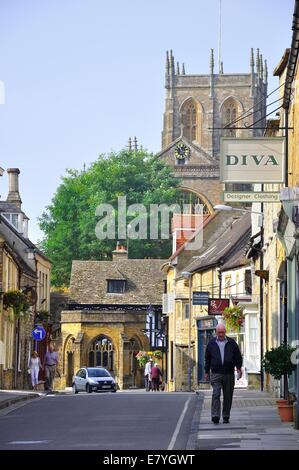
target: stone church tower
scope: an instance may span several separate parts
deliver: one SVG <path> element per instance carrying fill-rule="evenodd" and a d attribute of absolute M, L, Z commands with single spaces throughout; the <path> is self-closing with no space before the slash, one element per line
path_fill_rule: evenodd
<path fill-rule="evenodd" d="M 219 168 L 220 136 L 240 137 L 261 136 L 263 132 L 261 128 L 265 126 L 267 87 L 267 65 L 258 49 L 255 60 L 251 49 L 249 73 L 224 74 L 222 63 L 218 74 L 214 70 L 214 55 L 211 49 L 210 66 L 210 73 L 205 75 L 186 75 L 184 63 L 180 69 L 179 63 L 175 61 L 172 51 L 166 55 L 166 66 L 165 81 L 166 95 L 163 130 L 162 135 L 162 151 L 157 155 L 172 167 L 175 175 L 182 179 L 182 195 L 184 202 L 194 204 L 204 204 L 204 212 L 213 213 L 213 205 L 221 202 L 221 195 L 223 187 L 219 180 Z M 230 123 L 229 129 L 222 128 Z M 242 119 L 234 123 L 241 115 Z M 247 130 L 248 125 L 253 128 Z"/>

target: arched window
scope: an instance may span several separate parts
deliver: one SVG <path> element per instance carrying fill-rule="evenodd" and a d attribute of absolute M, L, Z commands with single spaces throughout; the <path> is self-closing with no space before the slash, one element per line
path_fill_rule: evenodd
<path fill-rule="evenodd" d="M 193 140 L 200 144 L 200 134 L 201 118 L 198 105 L 193 99 L 188 99 L 183 105 L 181 111 L 181 121 L 183 125 L 183 136 L 192 142 Z"/>
<path fill-rule="evenodd" d="M 180 206 L 183 213 L 194 214 L 202 214 L 206 215 L 210 214 L 210 211 L 207 205 L 201 198 L 199 195 L 191 191 L 181 190 L 183 191 L 180 191 L 178 203 Z"/>
<path fill-rule="evenodd" d="M 110 339 L 103 335 L 101 335 L 91 344 L 89 350 L 88 355 L 88 359 L 89 367 L 94 367 L 99 366 L 107 368 L 108 370 L 113 371 L 114 361 L 114 348 L 113 344 Z"/>
<path fill-rule="evenodd" d="M 228 129 L 223 129 L 222 133 L 223 136 L 232 137 L 237 137 L 237 132 L 236 127 L 240 127 L 240 122 L 236 123 L 234 122 L 237 118 L 241 111 L 240 106 L 238 106 L 238 102 L 233 98 L 228 98 L 224 103 L 222 107 L 222 127 L 224 128 L 226 125 L 230 125 Z"/>

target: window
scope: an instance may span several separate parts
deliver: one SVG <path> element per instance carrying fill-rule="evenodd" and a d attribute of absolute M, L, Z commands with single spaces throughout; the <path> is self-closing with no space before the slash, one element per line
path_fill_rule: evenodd
<path fill-rule="evenodd" d="M 178 203 L 180 206 L 183 213 L 194 214 L 201 214 L 208 215 L 210 212 L 208 207 L 204 202 L 199 195 L 191 191 L 180 191 L 179 196 Z"/>
<path fill-rule="evenodd" d="M 181 159 L 177 159 L 176 162 L 177 165 L 185 165 L 186 163 L 186 159 L 184 158 L 179 158 Z"/>
<path fill-rule="evenodd" d="M 114 364 L 113 365 L 114 347 L 112 341 L 108 338 L 102 335 L 95 340 L 91 345 L 89 349 L 89 367 L 94 367 L 98 366 L 105 367 L 109 370 L 113 370 Z"/>
<path fill-rule="evenodd" d="M 200 115 L 198 111 L 198 104 L 192 99 L 190 99 L 184 103 L 182 107 L 181 114 L 181 121 L 183 125 L 183 136 L 187 138 L 190 142 L 195 141 L 200 143 Z"/>
<path fill-rule="evenodd" d="M 163 283 L 164 289 L 163 291 L 166 295 L 167 291 L 167 280 L 163 280 Z"/>
<path fill-rule="evenodd" d="M 234 122 L 237 118 L 237 116 L 238 104 L 236 100 L 232 98 L 228 98 L 223 105 L 222 110 L 222 127 L 229 126 L 227 129 L 223 129 L 222 134 L 223 136 L 232 137 L 236 137 L 237 135 L 236 128 L 234 127 L 242 125 L 240 123 L 234 123 Z"/>
<path fill-rule="evenodd" d="M 245 272 L 245 291 L 247 295 L 251 295 L 252 293 L 252 280 L 251 271 L 250 269 L 246 269 Z"/>
<path fill-rule="evenodd" d="M 184 317 L 185 319 L 189 319 L 190 315 L 190 307 L 188 303 L 184 305 Z"/>
<path fill-rule="evenodd" d="M 124 280 L 107 280 L 107 292 L 110 293 L 124 293 L 126 289 L 126 281 Z"/>
<path fill-rule="evenodd" d="M 4 213 L 3 216 L 19 231 L 21 231 L 19 214 L 17 213 Z"/>
<path fill-rule="evenodd" d="M 13 367 L 13 362 L 14 340 L 14 324 L 9 320 L 11 319 L 5 319 L 4 330 L 5 334 L 4 335 L 4 353 L 5 357 L 4 366 L 5 369 L 12 369 Z"/>
<path fill-rule="evenodd" d="M 231 276 L 226 276 L 225 279 L 225 297 L 228 297 L 230 295 L 231 291 Z"/>

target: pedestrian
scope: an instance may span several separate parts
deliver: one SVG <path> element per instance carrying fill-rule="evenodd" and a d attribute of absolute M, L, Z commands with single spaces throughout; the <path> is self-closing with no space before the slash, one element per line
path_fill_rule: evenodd
<path fill-rule="evenodd" d="M 157 363 L 156 362 L 152 368 L 151 375 L 153 387 L 154 392 L 155 391 L 160 391 L 160 382 L 162 375 L 161 369 L 159 367 Z"/>
<path fill-rule="evenodd" d="M 151 372 L 153 364 L 153 360 L 151 357 L 147 362 L 145 366 L 144 374 L 145 380 L 145 384 L 146 392 L 148 392 L 153 389 L 152 388 L 151 373 Z"/>
<path fill-rule="evenodd" d="M 212 422 L 218 425 L 221 414 L 221 404 L 220 400 L 222 388 L 223 394 L 223 407 L 222 411 L 223 423 L 229 423 L 235 381 L 234 372 L 236 366 L 239 379 L 242 375 L 241 366 L 242 368 L 242 357 L 238 346 L 235 340 L 226 336 L 226 327 L 222 324 L 218 324 L 216 328 L 216 337 L 211 339 L 206 347 L 205 358 L 205 377 L 206 381 L 210 380 L 213 390 L 212 396 L 211 411 Z"/>
<path fill-rule="evenodd" d="M 37 390 L 39 372 L 41 367 L 41 364 L 39 356 L 37 352 L 38 351 L 33 351 L 30 358 L 29 363 L 29 369 L 31 376 L 31 381 L 33 390 Z"/>
<path fill-rule="evenodd" d="M 48 347 L 48 351 L 46 352 L 44 360 L 45 378 L 45 390 L 48 391 L 52 391 L 53 389 L 53 384 L 57 369 L 58 363 L 58 354 L 55 350 L 54 346 L 50 344 Z"/>

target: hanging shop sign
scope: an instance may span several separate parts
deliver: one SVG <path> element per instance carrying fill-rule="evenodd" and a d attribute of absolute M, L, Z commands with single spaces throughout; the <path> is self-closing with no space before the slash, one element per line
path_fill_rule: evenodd
<path fill-rule="evenodd" d="M 203 291 L 193 291 L 192 300 L 192 305 L 206 305 L 206 307 L 209 303 L 209 292 Z"/>
<path fill-rule="evenodd" d="M 284 153 L 285 137 L 280 137 L 270 138 L 266 137 L 244 138 L 230 138 L 222 137 L 220 147 L 220 178 L 223 183 L 280 183 L 284 182 Z"/>
<path fill-rule="evenodd" d="M 222 315 L 224 311 L 225 308 L 229 307 L 229 299 L 228 299 L 213 298 L 209 299 L 209 307 L 208 311 L 209 315 Z"/>
<path fill-rule="evenodd" d="M 242 192 L 233 191 L 231 192 L 223 192 L 223 198 L 224 202 L 254 202 L 275 203 L 280 202 L 280 193 L 278 192 L 249 192 L 246 191 Z"/>

